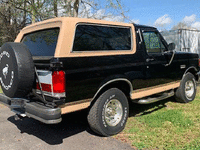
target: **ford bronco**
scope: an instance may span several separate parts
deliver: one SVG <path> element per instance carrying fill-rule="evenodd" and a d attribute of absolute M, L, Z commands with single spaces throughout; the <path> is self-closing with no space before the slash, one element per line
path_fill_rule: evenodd
<path fill-rule="evenodd" d="M 169 97 L 174 96 L 178 102 L 187 103 L 194 100 L 196 93 L 196 83 L 199 77 L 199 58 L 198 54 L 175 51 L 175 43 L 168 44 L 156 28 L 147 26 L 126 23 L 110 22 L 108 21 L 65 17 L 52 19 L 30 25 L 21 30 L 15 41 L 6 43 L 1 47 L 0 54 L 0 83 L 4 94 L 0 94 L 0 101 L 7 105 L 20 117 L 30 117 L 47 124 L 55 124 L 61 122 L 63 113 L 64 114 L 88 108 L 88 121 L 90 126 L 93 131 L 104 136 L 108 136 L 116 134 L 124 129 L 129 113 L 129 102 L 133 102 L 141 104 L 149 104 Z"/>

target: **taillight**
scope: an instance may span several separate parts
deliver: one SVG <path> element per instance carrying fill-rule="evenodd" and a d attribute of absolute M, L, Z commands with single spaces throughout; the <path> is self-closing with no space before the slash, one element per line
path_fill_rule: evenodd
<path fill-rule="evenodd" d="M 51 92 L 52 92 L 51 85 L 52 84 L 48 84 L 42 83 L 41 84 L 42 91 Z M 36 89 L 40 90 L 39 83 L 37 81 L 36 88 Z"/>
<path fill-rule="evenodd" d="M 40 95 L 41 91 L 39 90 L 42 90 L 44 95 L 51 96 L 58 98 L 65 97 L 65 72 L 63 71 L 54 71 L 54 72 L 42 70 L 38 70 L 38 75 L 41 87 L 41 89 L 37 80 L 36 81 L 36 85 L 37 93 L 39 93 Z"/>
<path fill-rule="evenodd" d="M 52 74 L 52 79 L 53 89 L 53 93 L 55 97 L 61 97 L 65 96 L 65 72 L 63 71 L 54 71 Z"/>
<path fill-rule="evenodd" d="M 199 60 L 199 68 L 200 66 L 200 58 Z"/>

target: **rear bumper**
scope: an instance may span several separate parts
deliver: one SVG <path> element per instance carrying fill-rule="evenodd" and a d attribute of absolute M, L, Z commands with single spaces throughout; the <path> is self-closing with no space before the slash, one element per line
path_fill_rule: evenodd
<path fill-rule="evenodd" d="M 8 106 L 12 105 L 11 104 L 11 101 L 9 97 L 5 96 L 4 94 L 0 94 L 0 102 L 5 105 Z"/>
<path fill-rule="evenodd" d="M 0 94 L 0 102 L 7 106 L 14 112 L 18 115 L 22 116 L 23 117 L 30 117 L 40 121 L 47 124 L 56 124 L 62 121 L 61 114 L 61 108 L 51 108 L 44 105 L 42 103 L 32 102 L 29 100 L 20 98 L 16 98 L 12 99 L 8 97 L 3 94 Z"/>

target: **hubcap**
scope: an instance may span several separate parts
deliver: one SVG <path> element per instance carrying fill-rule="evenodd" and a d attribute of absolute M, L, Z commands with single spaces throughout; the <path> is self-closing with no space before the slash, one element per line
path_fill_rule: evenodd
<path fill-rule="evenodd" d="M 195 89 L 194 84 L 192 80 L 190 80 L 186 82 L 185 85 L 185 93 L 187 98 L 190 99 L 191 99 L 192 95 L 193 96 L 195 90 L 194 87 Z"/>
<path fill-rule="evenodd" d="M 123 115 L 123 111 L 121 102 L 120 101 L 116 99 L 114 99 L 110 100 L 106 105 L 105 110 L 104 114 L 105 112 L 105 117 L 106 123 L 110 126 L 116 126 L 121 120 Z"/>

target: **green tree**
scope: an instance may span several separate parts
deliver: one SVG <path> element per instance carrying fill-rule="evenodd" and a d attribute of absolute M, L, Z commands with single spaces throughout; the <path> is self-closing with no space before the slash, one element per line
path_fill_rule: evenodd
<path fill-rule="evenodd" d="M 125 13 L 124 8 L 120 0 L 103 0 L 105 1 L 99 0 L 0 0 L 0 22 L 2 26 L 0 30 L 0 44 L 9 41 L 13 41 L 16 37 L 20 30 L 29 24 L 44 20 L 51 18 L 63 16 L 74 17 L 80 17 L 98 19 L 114 20 L 118 20 L 123 21 L 126 17 Z"/>

